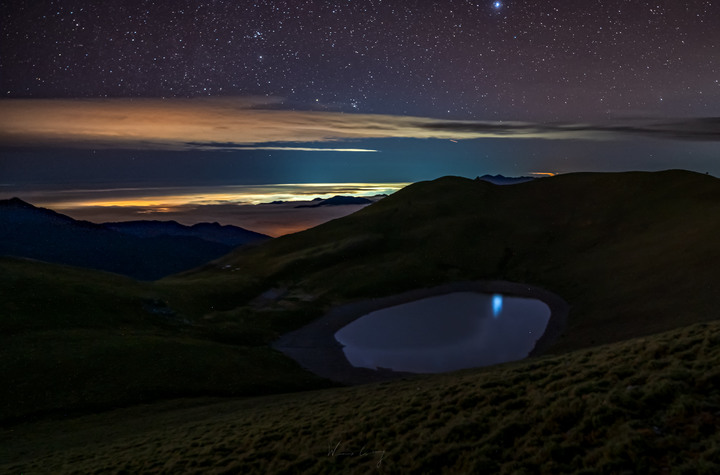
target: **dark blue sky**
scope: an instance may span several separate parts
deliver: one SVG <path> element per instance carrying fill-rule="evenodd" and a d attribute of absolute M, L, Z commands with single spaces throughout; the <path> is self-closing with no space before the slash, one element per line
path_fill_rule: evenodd
<path fill-rule="evenodd" d="M 289 183 L 409 182 L 431 179 L 445 175 L 475 176 L 484 174 L 527 175 L 536 172 L 564 173 L 574 171 L 661 170 L 671 168 L 682 168 L 720 176 L 720 164 L 717 141 L 700 142 L 634 138 L 609 141 L 520 139 L 480 139 L 455 142 L 433 139 L 370 139 L 332 145 L 378 149 L 376 153 L 276 151 L 257 150 L 247 151 L 166 151 L 144 150 L 94 150 L 71 148 L 7 148 L 3 150 L 0 171 L 3 188 L 20 191 L 24 188 L 69 187 L 160 186 L 199 186 Z"/>

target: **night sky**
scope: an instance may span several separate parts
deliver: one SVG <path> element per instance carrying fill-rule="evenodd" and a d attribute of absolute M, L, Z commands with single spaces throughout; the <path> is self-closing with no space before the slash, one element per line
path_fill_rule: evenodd
<path fill-rule="evenodd" d="M 666 1 L 328 1 L 28 1 L 16 0 L 0 4 L 0 196 L 20 195 L 29 190 L 111 190 L 117 188 L 141 189 L 186 186 L 201 187 L 293 183 L 404 183 L 447 175 L 562 173 L 577 171 L 659 170 L 677 167 L 720 175 L 720 1 Z"/>
<path fill-rule="evenodd" d="M 629 115 L 720 116 L 720 2 L 707 0 L 677 1 L 409 1 L 122 1 L 112 2 L 15 0 L 2 3 L 1 88 L 3 97 L 126 97 L 271 96 L 284 98 L 286 108 L 314 108 L 353 112 L 447 117 L 480 120 L 581 120 Z"/>

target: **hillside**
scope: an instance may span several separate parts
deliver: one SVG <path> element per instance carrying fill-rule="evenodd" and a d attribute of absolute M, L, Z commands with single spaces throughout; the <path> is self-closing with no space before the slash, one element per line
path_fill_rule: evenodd
<path fill-rule="evenodd" d="M 239 250 L 202 268 L 148 284 L 110 274 L 15 259 L 0 259 L 0 379 L 6 382 L 0 394 L 0 419 L 19 421 L 29 417 L 119 406 L 171 397 L 249 395 L 327 387 L 328 382 L 313 376 L 268 346 L 274 339 L 315 319 L 337 304 L 456 281 L 501 280 L 532 284 L 558 294 L 571 305 L 567 328 L 548 352 L 558 354 L 650 334 L 716 319 L 720 297 L 715 289 L 720 276 L 720 257 L 716 239 L 720 230 L 720 180 L 691 172 L 672 171 L 658 173 L 568 174 L 505 187 L 452 176 L 412 185 L 354 214 L 306 231 Z"/>
<path fill-rule="evenodd" d="M 570 353 L 492 367 L 363 386 L 227 401 L 177 401 L 141 406 L 67 420 L 49 420 L 0 430 L 0 472 L 7 473 L 351 473 L 469 473 L 606 474 L 629 473 L 711 474 L 720 472 L 720 323 L 712 322 L 653 336 Z"/>
<path fill-rule="evenodd" d="M 412 185 L 352 215 L 297 234 L 281 237 L 258 247 L 229 253 L 214 265 L 163 280 L 160 285 L 184 288 L 186 293 L 170 302 L 181 306 L 193 301 L 192 311 L 198 316 L 258 315 L 258 308 L 244 305 L 248 298 L 270 289 L 281 289 L 280 297 L 260 309 L 272 312 L 295 309 L 319 315 L 331 305 L 459 280 L 504 280 L 530 284 L 555 292 L 572 305 L 567 329 L 550 351 L 559 352 L 635 337 L 716 318 L 720 297 L 715 285 L 720 279 L 720 248 L 715 240 L 720 231 L 720 179 L 683 170 L 652 173 L 578 173 L 545 178 L 511 186 L 501 186 L 452 176 Z"/>
<path fill-rule="evenodd" d="M 0 258 L 0 381 L 0 425 L 38 417 L 74 414 L 166 398 L 183 397 L 256 395 L 329 386 L 321 379 L 301 370 L 298 365 L 269 348 L 251 342 L 234 340 L 230 343 L 212 324 L 196 325 L 166 306 L 163 296 L 150 285 L 114 274 L 18 259 Z"/>

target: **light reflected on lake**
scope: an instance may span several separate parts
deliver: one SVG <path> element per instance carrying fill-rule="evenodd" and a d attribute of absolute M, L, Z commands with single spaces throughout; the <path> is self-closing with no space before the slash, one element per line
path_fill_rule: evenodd
<path fill-rule="evenodd" d="M 334 336 L 344 346 L 343 351 L 351 365 L 370 369 L 385 368 L 396 371 L 420 373 L 436 373 L 513 361 L 527 357 L 545 330 L 550 318 L 550 308 L 541 300 L 473 292 L 456 292 L 413 301 L 368 313 L 340 329 Z"/>

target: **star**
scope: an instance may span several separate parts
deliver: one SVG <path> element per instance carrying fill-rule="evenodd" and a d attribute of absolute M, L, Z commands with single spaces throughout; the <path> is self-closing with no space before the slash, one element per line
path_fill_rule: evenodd
<path fill-rule="evenodd" d="M 606 110 L 679 107 L 684 102 L 684 113 L 720 115 L 720 84 L 718 80 L 720 32 L 712 20 L 720 16 L 720 2 L 693 0 L 676 7 L 642 7 L 605 8 L 606 2 L 590 2 L 581 6 L 571 0 L 547 2 L 507 2 L 503 0 L 452 0 L 445 3 L 463 7 L 436 11 L 435 2 L 417 2 L 418 8 L 398 8 L 402 2 L 327 1 L 331 15 L 326 16 L 304 6 L 307 2 L 210 2 L 206 0 L 186 0 L 199 12 L 191 23 L 188 10 L 156 2 L 120 1 L 107 12 L 97 5 L 83 9 L 35 8 L 32 0 L 16 0 L 0 14 L 5 20 L 0 38 L 0 97 L 192 97 L 196 95 L 290 95 L 296 104 L 312 104 L 318 96 L 347 111 L 386 112 L 406 111 L 415 115 L 446 115 L 490 119 L 508 115 L 517 118 L 586 116 L 601 99 Z M 398 21 L 393 28 L 377 28 L 377 20 L 392 17 Z M 672 100 L 677 91 L 698 91 L 682 95 L 683 101 Z"/>

